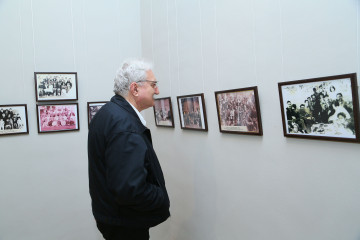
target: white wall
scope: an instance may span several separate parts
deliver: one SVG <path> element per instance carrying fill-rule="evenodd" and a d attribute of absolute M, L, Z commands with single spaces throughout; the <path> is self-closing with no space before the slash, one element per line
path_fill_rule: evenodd
<path fill-rule="evenodd" d="M 146 119 L 153 133 L 154 143 L 164 170 L 171 199 L 172 217 L 165 223 L 151 230 L 152 239 L 167 240 L 200 239 L 213 240 L 237 239 L 246 240 L 304 240 L 358 240 L 360 236 L 360 177 L 359 144 L 289 139 L 283 137 L 277 86 L 277 82 L 355 72 L 359 72 L 359 2 L 354 0 L 320 1 L 210 0 L 151 0 L 141 1 L 47 0 L 1 0 L 0 5 L 0 104 L 28 104 L 29 135 L 0 136 L 0 240 L 102 239 L 95 226 L 91 212 L 88 191 L 86 142 L 87 132 L 86 102 L 108 100 L 112 95 L 112 80 L 117 67 L 125 57 L 144 55 L 155 62 L 155 73 L 160 82 L 160 97 L 172 96 L 176 129 L 155 128 L 152 109 L 145 111 Z M 42 135 L 37 133 L 33 73 L 37 71 L 77 71 L 79 79 L 80 131 Z M 258 85 L 264 132 L 264 137 L 221 134 L 218 130 L 214 91 L 252 86 Z M 175 96 L 204 92 L 210 132 L 185 131 L 180 129 Z"/>
<path fill-rule="evenodd" d="M 175 130 L 155 127 L 152 109 L 146 110 L 146 117 L 153 134 L 153 141 L 164 171 L 171 200 L 172 219 L 151 231 L 155 239 L 180 240 L 188 239 L 225 240 L 229 239 L 256 240 L 266 239 L 273 240 L 360 240 L 360 149 L 359 144 L 284 138 L 283 134 L 277 82 L 288 81 L 349 73 L 359 72 L 359 1 L 352 0 L 320 1 L 214 0 L 149 0 L 141 2 L 142 47 L 144 56 L 154 61 L 156 75 L 160 83 L 160 97 L 172 96 L 175 119 Z M 254 86 L 258 86 L 264 133 L 263 137 L 221 134 L 218 129 L 214 91 Z M 180 129 L 176 96 L 204 92 L 209 128 L 208 133 Z"/>
<path fill-rule="evenodd" d="M 29 135 L 0 136 L 0 240 L 7 240 L 92 239 L 102 239 L 96 228 L 91 211 L 88 189 L 87 160 L 87 101 L 108 101 L 112 95 L 113 78 L 117 68 L 126 57 L 141 55 L 140 1 L 129 0 L 125 1 L 117 0 L 106 1 L 84 0 L 1 0 L 0 5 L 0 104 L 27 104 L 29 123 Z M 48 134 L 37 134 L 36 105 L 33 74 L 40 71 L 78 72 L 80 131 Z"/>

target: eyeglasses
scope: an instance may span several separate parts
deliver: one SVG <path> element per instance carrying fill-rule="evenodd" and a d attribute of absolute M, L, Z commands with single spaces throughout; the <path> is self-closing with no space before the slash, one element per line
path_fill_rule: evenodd
<path fill-rule="evenodd" d="M 152 83 L 150 84 L 152 88 L 156 89 L 157 87 L 158 89 L 158 81 L 146 80 L 138 80 L 140 81 L 136 81 L 136 83 L 143 82 L 148 82 Z"/>

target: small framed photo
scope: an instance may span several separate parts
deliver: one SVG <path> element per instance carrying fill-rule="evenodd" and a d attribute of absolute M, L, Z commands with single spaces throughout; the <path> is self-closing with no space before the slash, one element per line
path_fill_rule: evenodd
<path fill-rule="evenodd" d="M 34 75 L 35 82 L 36 100 L 37 102 L 46 101 L 61 101 L 78 100 L 78 90 L 77 85 L 78 87 L 77 72 L 67 72 L 69 73 L 63 72 L 35 72 Z"/>
<path fill-rule="evenodd" d="M 79 130 L 79 126 L 78 103 L 69 103 L 67 104 L 57 104 L 41 105 L 37 105 L 38 132 L 41 133 L 61 132 L 66 131 L 75 131 Z"/>
<path fill-rule="evenodd" d="M 215 92 L 215 96 L 217 109 L 219 128 L 220 132 L 240 134 L 259 135 L 263 135 L 258 93 L 256 85 L 255 87 L 243 88 L 223 91 L 219 91 Z"/>
<path fill-rule="evenodd" d="M 156 126 L 163 127 L 169 127 L 174 128 L 174 124 L 173 113 L 172 109 L 171 98 L 169 97 L 165 97 L 167 98 L 161 98 L 155 99 L 155 103 L 153 108 L 154 112 L 155 122 Z"/>
<path fill-rule="evenodd" d="M 89 125 L 92 119 L 95 115 L 100 109 L 103 105 L 104 105 L 109 101 L 104 101 L 102 102 L 87 102 L 88 121 L 88 125 Z"/>
<path fill-rule="evenodd" d="M 187 129 L 203 131 L 208 131 L 205 104 L 204 98 L 204 94 L 202 93 L 200 94 L 188 95 L 182 96 L 178 96 L 177 99 L 179 113 L 180 119 L 180 125 L 182 129 Z"/>
<path fill-rule="evenodd" d="M 350 142 L 359 142 L 359 114 L 356 73 L 342 75 L 325 77 L 278 83 L 282 116 L 284 137 L 304 138 Z"/>
<path fill-rule="evenodd" d="M 28 134 L 29 132 L 28 126 L 27 109 L 27 105 L 25 104 L 18 104 L 16 105 L 0 105 L 0 136 L 8 135 L 21 134 Z"/>

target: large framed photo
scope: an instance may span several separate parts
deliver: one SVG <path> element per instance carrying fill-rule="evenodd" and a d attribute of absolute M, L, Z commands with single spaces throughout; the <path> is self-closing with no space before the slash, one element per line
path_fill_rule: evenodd
<path fill-rule="evenodd" d="M 281 107 L 284 136 L 286 137 L 307 138 L 325 140 L 352 142 L 359 142 L 359 114 L 356 73 L 342 75 L 325 77 L 278 83 Z"/>
<path fill-rule="evenodd" d="M 36 101 L 40 102 L 43 101 L 59 101 L 78 100 L 78 92 L 77 85 L 78 87 L 77 72 L 52 72 L 54 73 L 48 72 L 35 72 L 34 74 L 36 95 Z"/>
<path fill-rule="evenodd" d="M 61 132 L 66 131 L 76 131 L 80 129 L 79 126 L 78 103 L 69 103 L 67 104 L 59 104 L 41 105 L 37 105 L 38 132 L 41 133 Z"/>
<path fill-rule="evenodd" d="M 220 132 L 240 134 L 259 135 L 263 135 L 258 93 L 256 85 L 255 87 L 243 88 L 223 91 L 219 91 L 215 92 L 215 96 L 217 109 L 219 128 Z"/>
<path fill-rule="evenodd" d="M 8 135 L 21 134 L 28 134 L 29 132 L 28 126 L 27 109 L 27 105 L 25 104 L 18 104 L 16 105 L 0 105 L 0 136 Z"/>
<path fill-rule="evenodd" d="M 182 96 L 178 96 L 177 99 L 179 113 L 180 119 L 180 125 L 182 129 L 187 129 L 203 131 L 208 131 L 207 121 L 206 114 L 204 96 L 203 92 L 200 94 L 188 95 Z"/>
<path fill-rule="evenodd" d="M 155 122 L 156 126 L 163 127 L 169 127 L 174 128 L 174 124 L 173 113 L 172 109 L 171 98 L 169 97 L 165 97 L 167 98 L 161 98 L 155 99 L 155 103 L 153 108 L 154 112 Z"/>
<path fill-rule="evenodd" d="M 100 102 L 87 102 L 88 121 L 88 125 L 90 125 L 91 120 L 92 120 L 96 113 L 100 110 L 102 106 L 106 104 L 109 101 L 104 101 Z"/>

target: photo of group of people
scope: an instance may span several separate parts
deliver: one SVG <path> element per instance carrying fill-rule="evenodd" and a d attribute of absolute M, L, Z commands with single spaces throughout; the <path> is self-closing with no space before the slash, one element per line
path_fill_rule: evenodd
<path fill-rule="evenodd" d="M 39 132 L 47 132 L 62 131 L 77 130 L 79 129 L 78 122 L 78 109 L 77 104 L 67 104 L 63 105 L 57 104 L 52 105 L 37 105 L 38 111 L 38 118 Z"/>
<path fill-rule="evenodd" d="M 61 100 L 77 100 L 77 91 L 76 87 L 77 81 L 77 73 L 35 73 L 36 85 L 36 89 L 37 101 Z"/>
<path fill-rule="evenodd" d="M 333 80 L 309 82 L 281 86 L 284 116 L 287 134 L 304 135 L 324 136 L 328 137 L 356 138 L 356 134 L 352 90 L 352 83 L 350 78 L 342 78 Z"/>
<path fill-rule="evenodd" d="M 26 133 L 28 132 L 27 125 L 27 118 L 26 105 L 1 105 L 0 108 L 0 135 L 4 135 L 20 133 Z"/>
<path fill-rule="evenodd" d="M 225 131 L 243 133 L 260 133 L 261 128 L 261 124 L 259 114 L 257 108 L 257 103 L 255 93 L 256 87 L 251 89 L 239 89 L 224 91 L 215 93 L 216 97 L 218 114 L 220 131 Z"/>
<path fill-rule="evenodd" d="M 87 103 L 88 107 L 88 123 L 89 125 L 91 121 L 95 115 L 101 108 L 101 107 L 107 103 L 106 101 L 104 102 L 89 102 Z"/>
<path fill-rule="evenodd" d="M 163 126 L 170 127 L 174 127 L 173 115 L 172 110 L 171 103 L 171 99 L 169 96 L 168 98 L 164 98 L 158 99 L 155 100 L 154 108 L 155 122 L 157 126 Z"/>
<path fill-rule="evenodd" d="M 181 96 L 177 97 L 178 101 L 179 113 L 181 121 L 181 127 L 185 129 L 187 128 L 190 129 L 204 130 L 207 131 L 207 127 L 205 107 L 203 94 L 199 94 L 197 95 Z"/>

